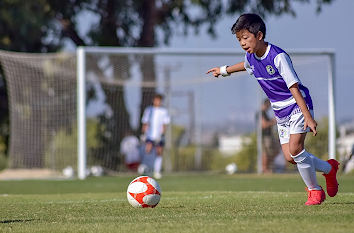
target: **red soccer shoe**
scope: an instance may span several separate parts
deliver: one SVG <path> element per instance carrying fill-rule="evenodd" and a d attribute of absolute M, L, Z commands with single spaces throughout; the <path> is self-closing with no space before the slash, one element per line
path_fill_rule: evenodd
<path fill-rule="evenodd" d="M 327 193 L 330 197 L 334 197 L 337 194 L 338 190 L 338 183 L 336 177 L 337 169 L 338 171 L 339 162 L 334 159 L 331 159 L 327 161 L 331 166 L 332 168 L 328 174 L 323 174 L 326 180 Z"/>
<path fill-rule="evenodd" d="M 324 191 L 320 185 L 321 189 L 322 190 L 308 190 L 307 186 L 306 189 L 308 196 L 308 201 L 304 204 L 308 206 L 313 205 L 320 205 L 326 198 L 325 192 Z"/>

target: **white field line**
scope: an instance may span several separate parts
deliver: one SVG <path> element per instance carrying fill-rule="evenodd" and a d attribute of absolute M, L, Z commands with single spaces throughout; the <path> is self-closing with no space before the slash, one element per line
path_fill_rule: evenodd
<path fill-rule="evenodd" d="M 43 202 L 36 200 L 35 203 L 23 202 L 15 202 L 18 204 L 38 204 L 38 203 L 51 205 L 52 204 L 75 204 L 94 203 L 98 203 L 121 202 L 125 202 L 128 200 L 125 198 L 113 198 L 111 199 L 103 199 L 99 200 L 95 199 L 87 200 L 67 200 L 49 201 L 45 201 Z M 221 195 L 219 194 L 231 194 L 236 193 L 231 191 L 229 192 L 219 192 L 206 195 L 196 196 L 190 196 L 186 195 L 182 199 L 181 196 L 176 197 L 166 196 L 162 195 L 161 199 L 164 200 L 169 200 L 192 199 L 207 199 L 217 197 L 215 194 L 219 196 Z M 303 194 L 303 192 L 279 192 L 257 191 L 243 191 L 241 192 L 237 192 L 237 194 L 267 194 L 282 195 L 287 196 L 290 194 Z M 1 194 L 0 197 L 5 198 L 9 198 L 17 196 L 18 198 L 19 194 L 13 195 L 5 194 Z M 343 196 L 354 196 L 354 193 L 341 193 L 338 195 Z M 206 194 L 205 191 L 204 194 Z M 177 193 L 179 192 L 174 192 Z"/>

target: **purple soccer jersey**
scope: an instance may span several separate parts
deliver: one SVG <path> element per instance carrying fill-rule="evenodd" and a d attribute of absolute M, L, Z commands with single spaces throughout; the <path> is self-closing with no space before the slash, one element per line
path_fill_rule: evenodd
<path fill-rule="evenodd" d="M 289 89 L 293 84 L 298 83 L 300 91 L 302 94 L 309 110 L 313 110 L 312 100 L 308 89 L 303 85 L 301 83 L 294 69 L 290 58 L 286 52 L 280 48 L 269 43 L 266 52 L 262 57 L 258 57 L 254 54 L 245 53 L 245 67 L 249 74 L 253 75 L 257 80 L 270 101 L 278 123 L 281 123 L 288 120 L 290 116 L 301 111 Z"/>

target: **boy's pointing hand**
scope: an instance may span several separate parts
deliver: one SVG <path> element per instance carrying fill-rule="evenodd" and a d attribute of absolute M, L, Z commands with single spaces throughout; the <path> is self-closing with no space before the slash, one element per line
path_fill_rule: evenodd
<path fill-rule="evenodd" d="M 212 73 L 214 77 L 218 77 L 220 74 L 220 68 L 219 67 L 215 67 L 211 69 L 206 72 L 206 74 L 211 73 Z"/>

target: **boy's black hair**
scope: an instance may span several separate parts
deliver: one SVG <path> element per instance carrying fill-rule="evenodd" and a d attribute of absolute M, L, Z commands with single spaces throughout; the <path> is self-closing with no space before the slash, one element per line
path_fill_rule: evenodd
<path fill-rule="evenodd" d="M 265 38 L 266 34 L 266 27 L 264 22 L 260 16 L 256 14 L 248 13 L 247 14 L 243 14 L 240 16 L 232 27 L 231 30 L 232 34 L 235 34 L 240 31 L 244 29 L 248 30 L 248 31 L 256 36 L 259 31 L 263 33 L 263 39 Z"/>
<path fill-rule="evenodd" d="M 157 92 L 154 96 L 154 98 L 160 98 L 158 99 L 163 100 L 163 95 L 158 93 Z"/>

